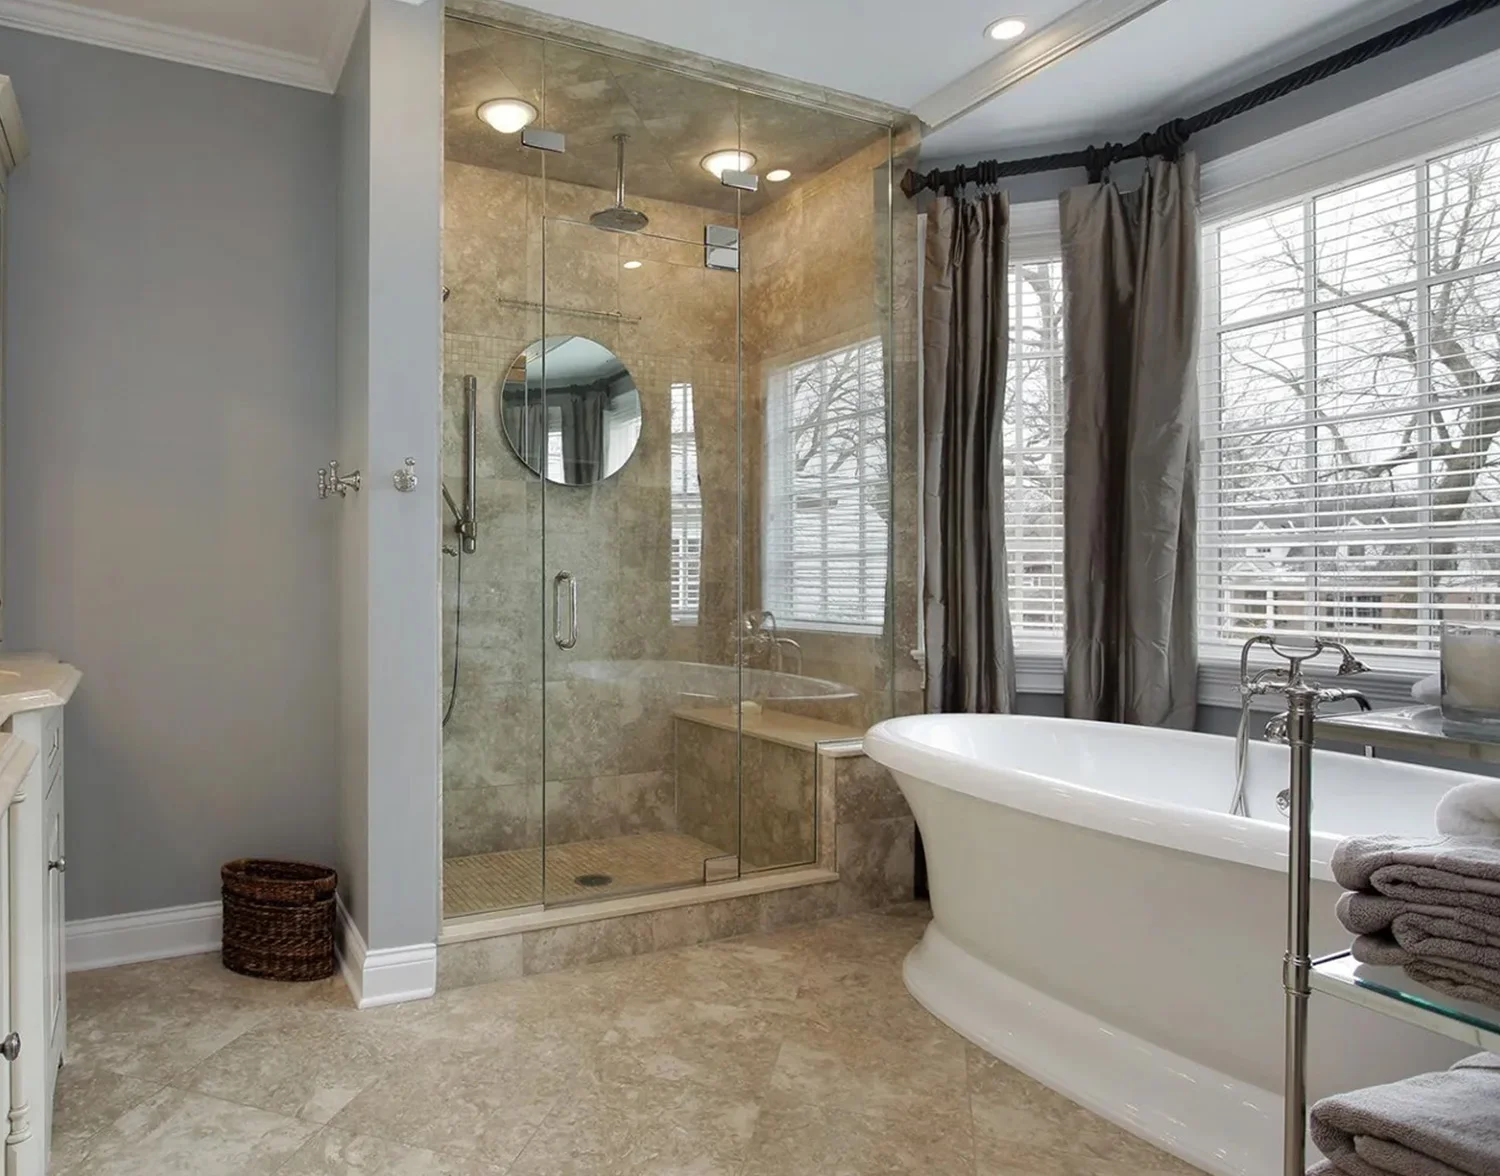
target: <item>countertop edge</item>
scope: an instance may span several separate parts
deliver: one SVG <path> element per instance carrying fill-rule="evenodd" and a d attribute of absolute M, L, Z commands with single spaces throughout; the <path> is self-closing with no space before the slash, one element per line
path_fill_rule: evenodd
<path fill-rule="evenodd" d="M 81 672 L 74 666 L 48 658 L 44 655 L 6 656 L 0 653 L 0 723 L 17 714 L 67 705 L 81 680 Z M 20 674 L 7 668 L 18 664 L 45 666 L 45 679 L 43 683 L 8 691 L 4 687 L 4 676 L 7 672 Z"/>

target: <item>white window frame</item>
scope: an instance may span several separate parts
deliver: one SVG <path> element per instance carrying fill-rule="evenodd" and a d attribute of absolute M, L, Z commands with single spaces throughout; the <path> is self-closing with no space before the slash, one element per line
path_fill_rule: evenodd
<path fill-rule="evenodd" d="M 892 539 L 890 522 L 870 535 L 858 550 L 800 557 L 810 562 L 851 557 L 883 559 L 883 569 L 878 582 L 868 581 L 863 590 L 880 600 L 880 618 L 862 622 L 796 612 L 781 595 L 787 561 L 779 557 L 777 547 L 787 547 L 795 514 L 786 512 L 791 499 L 787 455 L 780 446 L 794 440 L 794 431 L 785 419 L 788 384 L 793 371 L 840 355 L 875 347 L 882 388 L 879 406 L 855 412 L 855 419 L 876 421 L 886 443 L 886 474 L 883 478 L 860 477 L 857 486 L 862 503 L 868 490 L 883 488 L 889 494 L 891 458 L 883 337 L 860 337 L 777 368 L 767 379 L 764 424 L 765 494 L 762 511 L 761 605 L 775 614 L 780 631 L 878 636 L 885 631 L 889 608 Z"/>
<path fill-rule="evenodd" d="M 676 422 L 678 397 L 684 398 L 685 430 L 671 430 L 669 462 L 671 479 L 670 502 L 669 604 L 672 625 L 697 626 L 702 602 L 703 517 L 701 475 L 697 470 L 694 391 L 691 381 L 676 381 L 670 386 L 669 427 Z M 685 454 L 689 446 L 694 447 L 694 487 L 678 486 L 679 474 L 677 459 L 679 448 Z"/>
<path fill-rule="evenodd" d="M 1237 152 L 1202 164 L 1200 214 L 1205 225 L 1301 199 L 1323 189 L 1341 186 L 1500 134 L 1500 52 L 1493 52 Z M 1057 256 L 1061 249 L 1056 202 L 1048 201 L 1012 206 L 1011 257 Z M 1360 686 L 1375 705 L 1398 705 L 1409 700 L 1413 681 L 1436 670 L 1436 659 L 1401 658 L 1401 662 L 1379 661 L 1373 673 L 1361 676 Z M 1199 701 L 1206 705 L 1239 707 L 1237 649 L 1217 644 L 1200 649 Z M 1055 643 L 1033 643 L 1016 650 L 1018 690 L 1025 693 L 1062 693 L 1061 640 Z M 1257 707 L 1273 709 L 1275 700 L 1260 698 Z"/>

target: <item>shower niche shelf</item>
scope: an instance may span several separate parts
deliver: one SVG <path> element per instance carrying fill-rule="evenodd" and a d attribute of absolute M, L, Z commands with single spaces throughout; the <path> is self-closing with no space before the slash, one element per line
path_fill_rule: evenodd
<path fill-rule="evenodd" d="M 1347 951 L 1314 961 L 1309 986 L 1315 991 L 1374 1011 L 1484 1050 L 1500 1051 L 1500 1010 L 1451 996 L 1411 980 L 1401 969 L 1357 963 Z"/>

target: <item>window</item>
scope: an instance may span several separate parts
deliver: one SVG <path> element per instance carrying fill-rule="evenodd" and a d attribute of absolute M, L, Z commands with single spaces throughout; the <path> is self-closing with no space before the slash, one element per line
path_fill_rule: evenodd
<path fill-rule="evenodd" d="M 1402 169 L 1209 227 L 1204 232 L 1204 317 L 1201 346 L 1203 458 L 1200 539 L 1200 634 L 1204 642 L 1237 642 L 1256 631 L 1353 630 L 1366 650 L 1407 657 L 1436 655 L 1441 620 L 1465 620 L 1492 606 L 1500 578 L 1500 308 L 1500 141 L 1432 157 Z"/>
<path fill-rule="evenodd" d="M 674 382 L 671 386 L 670 474 L 671 482 L 670 523 L 671 537 L 670 576 L 670 609 L 673 624 L 693 625 L 698 620 L 702 566 L 702 501 L 698 470 L 692 384 Z"/>
<path fill-rule="evenodd" d="M 879 633 L 885 621 L 890 512 L 887 461 L 885 387 L 881 341 L 874 339 L 799 363 L 773 375 L 768 387 L 766 433 L 767 499 L 765 505 L 764 606 L 776 614 L 781 627 L 846 632 Z"/>
<path fill-rule="evenodd" d="M 1010 616 L 1017 645 L 1058 645 L 1064 626 L 1062 497 L 1063 439 L 1065 408 L 1062 266 L 1055 256 L 1014 262 L 1010 268 L 1010 344 L 1004 415 L 1005 520 Z"/>

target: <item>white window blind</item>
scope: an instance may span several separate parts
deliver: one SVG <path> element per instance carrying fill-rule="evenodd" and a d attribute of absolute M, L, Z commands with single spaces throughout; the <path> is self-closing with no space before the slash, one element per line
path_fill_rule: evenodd
<path fill-rule="evenodd" d="M 1498 141 L 1422 159 L 1411 166 L 1206 228 L 1204 238 L 1204 317 L 1201 342 L 1203 463 L 1199 576 L 1201 636 L 1205 642 L 1237 642 L 1255 631 L 1335 631 L 1355 638 L 1364 651 L 1431 659 L 1442 621 L 1470 619 L 1494 607 L 1500 594 L 1500 467 L 1494 437 L 1500 429 L 1500 145 Z"/>
<path fill-rule="evenodd" d="M 885 620 L 890 517 L 883 354 L 879 338 L 793 365 L 773 375 L 767 388 L 765 529 L 763 571 L 763 601 L 783 628 L 879 633 Z"/>
<path fill-rule="evenodd" d="M 670 475 L 671 481 L 670 523 L 671 534 L 670 607 L 673 624 L 695 625 L 698 619 L 702 568 L 702 499 L 699 479 L 692 384 L 675 382 L 671 387 Z"/>
<path fill-rule="evenodd" d="M 1017 644 L 1057 646 L 1062 638 L 1064 621 L 1062 500 L 1063 496 L 1063 441 L 1065 418 L 1064 347 L 1062 268 L 1059 256 L 1013 262 L 1010 268 L 1009 359 L 1004 411 L 1005 520 L 1010 616 Z"/>

